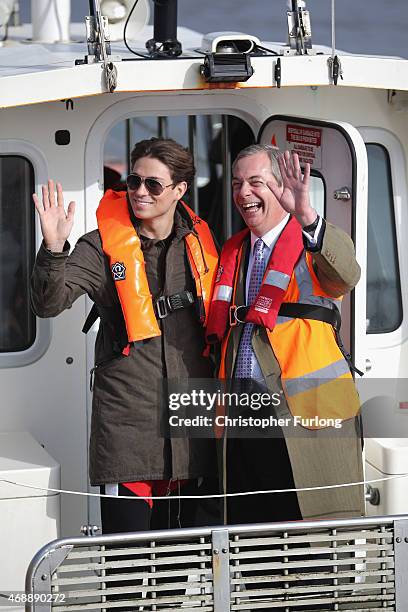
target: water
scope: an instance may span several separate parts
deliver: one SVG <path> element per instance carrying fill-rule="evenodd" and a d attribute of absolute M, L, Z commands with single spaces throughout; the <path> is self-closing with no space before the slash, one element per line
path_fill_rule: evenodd
<path fill-rule="evenodd" d="M 408 58 L 408 37 L 406 32 L 408 24 L 408 0 L 336 0 L 336 48 L 358 53 L 389 55 L 396 55 Z M 286 41 L 286 0 L 205 0 L 179 0 L 179 24 L 203 32 L 207 32 L 223 30 L 240 31 L 256 35 L 265 41 Z M 313 37 L 313 42 L 331 46 L 331 0 L 307 0 L 307 7 L 311 13 Z M 81 21 L 88 12 L 88 0 L 71 0 L 72 21 Z M 23 22 L 30 19 L 30 0 L 20 0 Z"/>

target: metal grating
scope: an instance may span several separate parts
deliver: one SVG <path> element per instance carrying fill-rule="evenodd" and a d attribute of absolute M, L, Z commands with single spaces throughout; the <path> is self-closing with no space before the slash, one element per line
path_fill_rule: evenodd
<path fill-rule="evenodd" d="M 59 596 L 52 603 L 35 605 L 30 610 L 59 612 L 113 609 L 171 612 L 175 610 L 219 612 L 246 610 L 284 610 L 288 612 L 345 611 L 388 611 L 405 612 L 406 594 L 401 596 L 402 607 L 396 603 L 396 574 L 394 549 L 397 545 L 400 557 L 408 560 L 408 537 L 395 537 L 396 517 L 333 521 L 321 521 L 166 531 L 60 540 L 45 547 L 34 557 L 27 574 L 27 591 L 31 594 L 49 592 Z M 408 525 L 407 521 L 398 520 L 398 525 Z M 403 576 L 400 585 L 408 582 Z"/>
<path fill-rule="evenodd" d="M 231 610 L 265 609 L 312 610 L 355 610 L 360 608 L 372 610 L 395 610 L 395 597 L 393 531 L 392 525 L 364 529 L 337 528 L 284 531 L 278 534 L 261 536 L 233 535 L 230 540 L 231 558 L 233 569 L 231 577 Z"/>
<path fill-rule="evenodd" d="M 169 545 L 163 540 L 146 542 L 139 546 L 114 547 L 107 545 L 85 550 L 73 549 L 53 575 L 51 583 L 52 592 L 65 593 L 65 598 L 52 608 L 57 612 L 72 610 L 97 610 L 118 607 L 136 610 L 173 610 L 181 608 L 187 610 L 196 609 L 198 605 L 201 610 L 212 611 L 212 593 L 211 544 L 208 537 L 199 537 L 187 543 L 174 541 Z"/>

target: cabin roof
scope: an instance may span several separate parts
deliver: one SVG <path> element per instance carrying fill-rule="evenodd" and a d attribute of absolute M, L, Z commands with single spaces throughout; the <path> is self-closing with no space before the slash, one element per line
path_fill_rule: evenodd
<path fill-rule="evenodd" d="M 82 60 L 87 52 L 84 24 L 71 24 L 71 41 L 67 43 L 41 44 L 31 42 L 31 23 L 16 27 L 10 27 L 8 40 L 0 47 L 0 75 L 2 82 L 0 93 L 0 107 L 11 107 L 62 99 L 105 94 L 106 90 L 100 64 L 75 65 L 75 60 Z M 117 92 L 137 92 L 258 88 L 275 87 L 274 68 L 277 57 L 273 55 L 251 58 L 254 74 L 246 83 L 220 84 L 208 84 L 201 78 L 199 69 L 204 57 L 198 50 L 201 44 L 202 34 L 180 27 L 177 34 L 183 46 L 183 55 L 177 59 L 156 60 L 140 58 L 130 53 L 122 42 L 111 42 L 112 55 L 122 59 L 114 62 L 118 72 Z M 339 87 L 355 87 L 408 90 L 408 60 L 394 57 L 359 55 L 338 51 L 343 72 L 343 79 L 338 81 Z M 314 45 L 316 55 L 298 56 L 280 56 L 282 77 L 280 87 L 323 86 L 333 86 L 328 65 L 332 50 L 327 47 Z M 144 43 L 153 36 L 152 26 L 145 26 L 139 35 L 139 40 L 128 42 L 139 53 L 146 53 Z M 264 46 L 279 54 L 285 43 L 263 42 Z"/>

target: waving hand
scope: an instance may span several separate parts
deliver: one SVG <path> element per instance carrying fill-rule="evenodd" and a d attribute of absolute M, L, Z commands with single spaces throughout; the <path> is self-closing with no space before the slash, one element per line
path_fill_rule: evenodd
<path fill-rule="evenodd" d="M 300 224 L 304 227 L 313 223 L 317 216 L 316 211 L 311 207 L 309 193 L 310 164 L 306 163 L 303 176 L 300 166 L 298 154 L 285 151 L 284 154 L 279 156 L 278 161 L 282 177 L 283 186 L 283 190 L 273 183 L 269 181 L 268 186 L 278 200 L 283 209 L 292 215 L 296 217 Z"/>
<path fill-rule="evenodd" d="M 42 186 L 42 204 L 36 194 L 33 194 L 34 203 L 40 219 L 41 229 L 44 238 L 45 246 L 53 252 L 62 252 L 65 242 L 68 238 L 72 229 L 74 219 L 75 207 L 75 202 L 71 200 L 65 212 L 62 185 L 59 183 L 56 184 L 57 194 L 57 202 L 55 202 L 54 182 L 48 179 L 48 184 Z"/>

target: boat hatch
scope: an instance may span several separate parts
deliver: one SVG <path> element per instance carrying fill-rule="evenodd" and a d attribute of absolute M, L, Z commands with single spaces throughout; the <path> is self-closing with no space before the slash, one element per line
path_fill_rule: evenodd
<path fill-rule="evenodd" d="M 332 122 L 315 120 L 299 117 L 277 115 L 269 118 L 261 127 L 258 138 L 259 142 L 275 145 L 282 150 L 289 149 L 297 152 L 302 163 L 311 163 L 312 204 L 320 214 L 352 236 L 355 243 L 357 259 L 361 263 L 366 259 L 367 243 L 367 155 L 364 141 L 355 127 L 343 122 Z M 342 305 L 342 336 L 345 347 L 351 352 L 356 365 L 363 364 L 365 357 L 365 325 L 366 283 L 364 266 L 362 266 L 362 277 L 352 295 L 344 298 Z"/>

